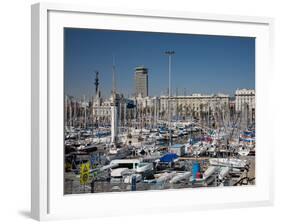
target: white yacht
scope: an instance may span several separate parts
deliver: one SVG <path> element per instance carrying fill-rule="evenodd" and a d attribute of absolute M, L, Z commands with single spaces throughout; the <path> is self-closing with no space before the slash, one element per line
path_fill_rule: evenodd
<path fill-rule="evenodd" d="M 240 169 L 245 167 L 247 165 L 247 161 L 245 160 L 238 159 L 234 158 L 210 158 L 209 161 L 212 166 L 223 166 L 236 168 L 240 168 Z"/>
<path fill-rule="evenodd" d="M 238 154 L 241 156 L 247 156 L 250 152 L 250 148 L 245 146 L 240 146 L 238 150 Z"/>
<path fill-rule="evenodd" d="M 183 180 L 185 180 L 189 181 L 189 180 L 191 176 L 191 172 L 183 172 L 185 173 L 180 173 L 173 177 L 169 182 L 169 183 L 173 183 L 171 184 L 179 182 Z"/>
<path fill-rule="evenodd" d="M 136 172 L 139 173 L 146 173 L 144 172 L 152 171 L 153 169 L 153 163 L 148 163 L 140 162 L 142 163 L 138 163 L 136 167 Z"/>
<path fill-rule="evenodd" d="M 218 168 L 214 166 L 209 166 L 205 172 L 203 174 L 203 179 L 207 179 L 208 178 L 216 172 Z"/>
<path fill-rule="evenodd" d="M 219 176 L 218 176 L 220 180 L 223 180 L 228 174 L 230 170 L 230 168 L 228 167 L 221 167 L 219 174 Z"/>

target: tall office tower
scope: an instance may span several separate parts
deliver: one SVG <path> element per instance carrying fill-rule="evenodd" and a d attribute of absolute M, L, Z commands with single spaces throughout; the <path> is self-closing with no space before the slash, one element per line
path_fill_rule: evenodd
<path fill-rule="evenodd" d="M 147 97 L 148 95 L 148 69 L 144 67 L 136 67 L 135 70 L 135 95 L 137 96 L 141 95 L 143 97 Z"/>

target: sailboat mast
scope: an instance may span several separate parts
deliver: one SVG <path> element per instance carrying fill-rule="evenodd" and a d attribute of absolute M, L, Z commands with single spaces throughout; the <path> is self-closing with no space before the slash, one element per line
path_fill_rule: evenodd
<path fill-rule="evenodd" d="M 65 120 L 64 123 L 65 121 L 65 126 L 68 126 L 68 99 L 66 94 L 65 96 L 65 104 L 64 119 Z"/>
<path fill-rule="evenodd" d="M 84 100 L 83 98 L 84 106 L 84 128 L 88 127 L 87 126 L 87 124 L 86 121 L 87 123 L 86 118 L 87 115 L 86 108 L 87 110 L 86 105 L 86 99 L 85 95 L 83 96 Z"/>
<path fill-rule="evenodd" d="M 72 107 L 71 103 L 72 105 L 72 101 L 70 98 L 69 105 L 69 118 L 70 124 L 69 122 L 70 126 L 71 128 L 72 126 Z"/>

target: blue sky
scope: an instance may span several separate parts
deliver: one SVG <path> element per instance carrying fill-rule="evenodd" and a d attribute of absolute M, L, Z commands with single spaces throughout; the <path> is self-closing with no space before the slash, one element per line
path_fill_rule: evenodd
<path fill-rule="evenodd" d="M 112 54 L 115 58 L 117 81 L 117 90 L 126 96 L 134 94 L 134 68 L 141 65 L 149 68 L 149 96 L 160 95 L 167 92 L 168 84 L 168 57 L 163 53 L 167 50 L 172 50 L 176 52 L 172 59 L 172 90 L 175 95 L 177 88 L 179 95 L 182 95 L 185 88 L 187 94 L 196 93 L 224 93 L 233 95 L 236 88 L 255 88 L 255 39 L 250 37 L 236 37 L 182 34 L 118 31 L 87 29 L 66 28 L 64 35 L 65 42 L 64 49 L 64 61 L 65 93 L 75 97 L 80 98 L 84 95 L 88 97 L 94 94 L 94 84 L 95 71 L 98 70 L 100 74 L 100 88 L 103 96 L 109 96 L 112 85 Z"/>

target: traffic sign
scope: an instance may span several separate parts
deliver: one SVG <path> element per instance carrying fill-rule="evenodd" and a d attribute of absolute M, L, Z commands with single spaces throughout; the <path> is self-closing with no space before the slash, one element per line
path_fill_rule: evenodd
<path fill-rule="evenodd" d="M 81 163 L 80 170 L 80 184 L 87 184 L 88 180 L 89 180 L 90 170 L 90 163 L 83 163 L 82 165 Z"/>

